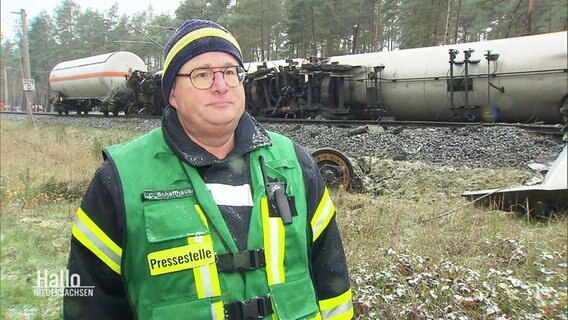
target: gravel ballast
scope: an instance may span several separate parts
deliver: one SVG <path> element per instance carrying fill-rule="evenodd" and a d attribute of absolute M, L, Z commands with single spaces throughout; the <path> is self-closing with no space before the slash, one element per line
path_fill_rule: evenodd
<path fill-rule="evenodd" d="M 531 162 L 551 163 L 561 151 L 564 145 L 559 137 L 536 134 L 523 129 L 510 126 L 502 126 L 494 127 L 475 125 L 459 128 L 411 128 L 370 126 L 368 132 L 349 136 L 350 128 L 316 125 L 280 124 L 268 123 L 262 125 L 268 129 L 288 136 L 311 152 L 319 148 L 333 148 L 353 158 L 364 156 L 401 161 L 417 161 L 444 166 L 478 168 L 525 168 Z M 38 116 L 33 118 L 37 123 L 41 123 L 123 130 L 148 131 L 160 124 L 160 119 L 147 119 L 115 117 Z M 18 121 L 24 121 L 28 118 L 24 115 L 2 114 L 2 118 Z"/>

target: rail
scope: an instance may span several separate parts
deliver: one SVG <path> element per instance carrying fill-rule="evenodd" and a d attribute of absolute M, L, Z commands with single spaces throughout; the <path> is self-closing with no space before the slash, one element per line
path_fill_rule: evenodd
<path fill-rule="evenodd" d="M 539 134 L 556 136 L 560 137 L 564 135 L 561 124 L 541 124 L 519 123 L 494 123 L 472 122 L 455 122 L 433 121 L 408 121 L 386 120 L 337 120 L 315 119 L 295 119 L 255 117 L 255 119 L 261 123 L 272 123 L 296 125 L 299 124 L 325 125 L 329 126 L 353 128 L 378 126 L 385 127 L 420 128 L 457 128 L 471 126 L 496 127 L 514 127 L 524 129 Z M 102 114 L 90 113 L 86 115 L 82 114 L 75 114 L 64 116 L 49 112 L 37 112 L 32 115 L 37 116 L 77 117 L 90 118 L 113 118 L 126 119 L 130 118 L 147 119 L 158 119 L 162 117 L 158 116 L 153 116 L 131 115 L 126 116 L 122 115 L 111 117 L 107 117 Z M 25 112 L 11 111 L 0 111 L 0 114 L 18 114 L 25 115 Z"/>

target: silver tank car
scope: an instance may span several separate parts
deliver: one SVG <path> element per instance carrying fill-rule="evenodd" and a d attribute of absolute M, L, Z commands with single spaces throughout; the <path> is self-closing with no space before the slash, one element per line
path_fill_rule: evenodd
<path fill-rule="evenodd" d="M 60 113 L 64 112 L 67 114 L 70 110 L 75 110 L 79 113 L 82 111 L 86 113 L 96 107 L 100 107 L 104 114 L 108 114 L 110 107 L 115 114 L 124 107 L 121 102 L 121 95 L 125 95 L 128 90 L 126 83 L 127 78 L 134 71 L 147 72 L 147 67 L 143 60 L 134 53 L 125 51 L 118 51 L 100 55 L 62 62 L 56 65 L 52 70 L 49 77 L 49 82 L 52 90 L 59 94 L 54 101 L 55 110 Z"/>
<path fill-rule="evenodd" d="M 365 91 L 369 90 L 369 76 L 379 78 L 377 87 L 379 104 L 384 110 L 383 116 L 399 120 L 462 120 L 496 122 L 536 122 L 557 123 L 561 121 L 560 109 L 568 104 L 568 80 L 567 31 L 561 32 L 460 44 L 382 52 L 336 56 L 329 58 L 328 63 L 340 65 L 361 66 L 352 70 L 351 78 L 345 78 L 344 93 L 345 105 L 353 107 L 364 105 Z"/>

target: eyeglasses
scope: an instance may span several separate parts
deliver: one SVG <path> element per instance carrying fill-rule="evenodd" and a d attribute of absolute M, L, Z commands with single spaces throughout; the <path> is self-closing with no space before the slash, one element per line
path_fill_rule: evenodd
<path fill-rule="evenodd" d="M 189 73 L 180 73 L 175 76 L 180 77 L 188 77 L 192 84 L 196 89 L 205 90 L 211 88 L 214 83 L 215 79 L 215 74 L 221 72 L 226 85 L 231 88 L 239 86 L 244 81 L 246 73 L 242 67 L 238 66 L 227 66 L 223 70 L 213 71 L 213 68 L 197 68 L 193 70 Z"/>

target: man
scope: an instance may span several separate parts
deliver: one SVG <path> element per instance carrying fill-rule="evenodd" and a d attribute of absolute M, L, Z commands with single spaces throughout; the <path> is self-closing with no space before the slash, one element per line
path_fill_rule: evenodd
<path fill-rule="evenodd" d="M 65 319 L 323 319 L 350 319 L 353 315 L 349 279 L 341 240 L 334 217 L 335 208 L 311 155 L 287 138 L 264 130 L 244 109 L 245 97 L 242 83 L 245 76 L 240 48 L 231 34 L 221 26 L 210 21 L 190 20 L 182 24 L 168 42 L 162 80 L 163 93 L 169 104 L 165 109 L 161 127 L 127 143 L 110 147 L 104 151 L 105 161 L 94 177 L 79 208 L 73 229 L 69 265 L 70 275 L 79 275 L 81 286 L 94 286 L 93 297 L 66 297 L 64 301 Z"/>

